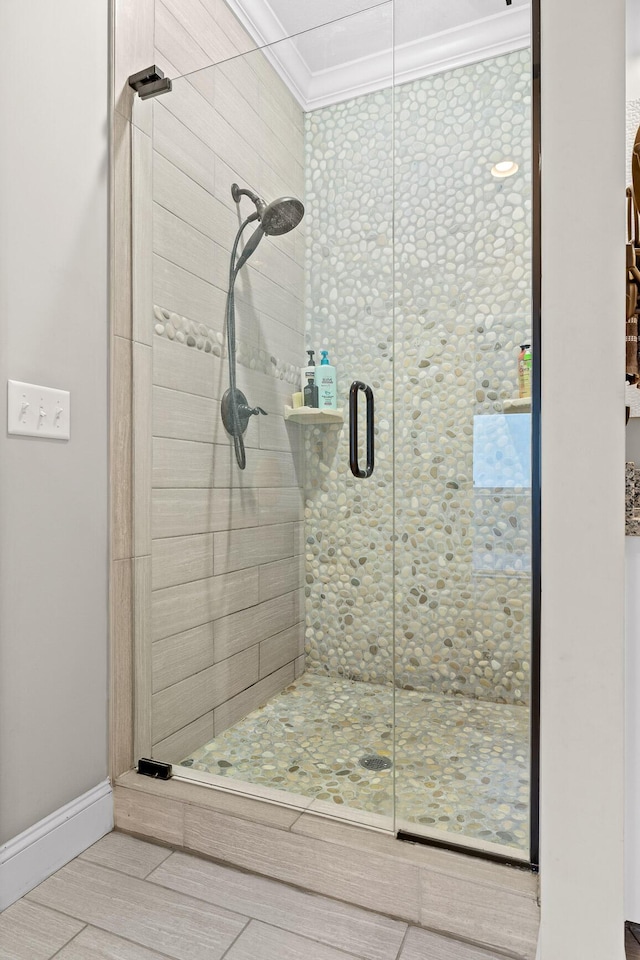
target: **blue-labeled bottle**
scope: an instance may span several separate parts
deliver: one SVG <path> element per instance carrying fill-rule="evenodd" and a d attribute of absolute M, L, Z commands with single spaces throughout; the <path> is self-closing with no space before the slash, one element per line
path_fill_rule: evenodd
<path fill-rule="evenodd" d="M 321 355 L 322 359 L 320 365 L 316 367 L 316 384 L 318 391 L 318 407 L 321 409 L 337 409 L 337 390 L 336 371 L 335 367 L 330 364 L 327 350 L 322 350 Z"/>

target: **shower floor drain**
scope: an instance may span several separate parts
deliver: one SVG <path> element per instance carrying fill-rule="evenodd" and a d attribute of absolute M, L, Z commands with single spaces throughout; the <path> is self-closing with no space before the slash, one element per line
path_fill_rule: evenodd
<path fill-rule="evenodd" d="M 360 765 L 368 770 L 379 771 L 389 769 L 392 767 L 392 762 L 389 758 L 378 755 L 366 755 L 360 759 Z"/>

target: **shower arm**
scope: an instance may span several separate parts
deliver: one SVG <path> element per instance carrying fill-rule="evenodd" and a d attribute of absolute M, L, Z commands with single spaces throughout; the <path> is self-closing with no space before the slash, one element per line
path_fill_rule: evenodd
<path fill-rule="evenodd" d="M 257 217 L 261 218 L 267 205 L 265 200 L 253 191 L 247 188 L 240 188 L 236 183 L 232 187 L 232 196 L 235 202 L 239 204 L 241 196 L 247 196 L 255 204 L 257 212 Z"/>

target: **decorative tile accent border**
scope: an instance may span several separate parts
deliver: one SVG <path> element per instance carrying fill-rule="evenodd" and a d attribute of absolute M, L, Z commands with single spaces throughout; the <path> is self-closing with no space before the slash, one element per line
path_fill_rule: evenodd
<path fill-rule="evenodd" d="M 223 334 L 208 327 L 156 305 L 154 309 L 154 328 L 156 335 L 161 336 L 217 357 L 227 357 Z M 281 360 L 250 343 L 245 343 L 237 342 L 236 357 L 238 364 L 292 384 L 292 392 L 298 391 L 300 382 L 300 368 Z"/>

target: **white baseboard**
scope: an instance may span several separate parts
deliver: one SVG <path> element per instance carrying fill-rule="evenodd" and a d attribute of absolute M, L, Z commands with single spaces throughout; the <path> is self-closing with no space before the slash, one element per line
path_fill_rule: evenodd
<path fill-rule="evenodd" d="M 112 789 L 109 781 L 105 780 L 81 796 L 73 800 L 0 847 L 0 912 L 6 908 L 113 829 L 113 806 Z"/>

